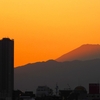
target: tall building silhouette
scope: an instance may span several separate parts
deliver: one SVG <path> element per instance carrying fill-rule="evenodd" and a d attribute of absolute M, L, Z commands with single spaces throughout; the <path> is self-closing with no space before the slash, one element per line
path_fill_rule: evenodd
<path fill-rule="evenodd" d="M 12 100 L 13 89 L 14 85 L 14 40 L 12 40 L 8 38 L 2 38 L 4 39 L 0 40 L 0 100 Z"/>

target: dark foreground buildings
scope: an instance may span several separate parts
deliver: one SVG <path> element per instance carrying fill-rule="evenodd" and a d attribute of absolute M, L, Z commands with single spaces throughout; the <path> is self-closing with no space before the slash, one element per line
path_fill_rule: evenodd
<path fill-rule="evenodd" d="M 0 100 L 12 100 L 13 86 L 14 88 L 13 84 L 14 86 L 14 40 L 10 40 L 9 38 L 2 38 L 4 39 L 0 40 Z"/>

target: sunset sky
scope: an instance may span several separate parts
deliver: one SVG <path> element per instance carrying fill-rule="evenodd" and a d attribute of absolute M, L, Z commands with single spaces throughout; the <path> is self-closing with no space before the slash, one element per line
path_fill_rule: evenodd
<path fill-rule="evenodd" d="M 55 59 L 64 54 L 78 47 L 83 44 L 100 44 L 100 0 L 0 0 L 0 40 L 4 37 L 8 37 L 15 40 L 15 67 L 18 66 L 24 65 L 28 63 L 31 63 L 41 61 L 45 61 L 49 59 Z"/>

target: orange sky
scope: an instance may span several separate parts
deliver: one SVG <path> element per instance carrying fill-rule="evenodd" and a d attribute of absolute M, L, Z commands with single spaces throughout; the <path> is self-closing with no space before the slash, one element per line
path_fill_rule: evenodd
<path fill-rule="evenodd" d="M 44 61 L 50 59 L 55 59 L 63 54 L 68 52 L 73 49 L 83 44 L 88 44 L 86 43 L 93 44 L 100 44 L 100 0 L 0 0 L 0 39 L 4 37 L 9 37 L 14 39 L 15 41 L 15 66 L 18 66 L 23 65 L 29 63 L 40 61 Z"/>

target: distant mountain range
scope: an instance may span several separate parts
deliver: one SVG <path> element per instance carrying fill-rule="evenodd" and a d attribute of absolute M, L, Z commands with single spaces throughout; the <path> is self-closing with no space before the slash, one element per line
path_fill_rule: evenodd
<path fill-rule="evenodd" d="M 76 86 L 80 85 L 84 86 L 88 91 L 88 84 L 91 83 L 95 83 L 99 82 L 100 78 L 100 59 L 96 59 L 99 58 L 100 58 L 100 45 L 84 45 L 64 55 L 57 59 L 57 61 L 51 60 L 49 60 L 45 62 L 39 62 L 18 67 L 14 69 L 15 74 L 14 78 L 15 84 L 15 89 L 19 89 L 23 91 L 27 90 L 31 90 L 35 92 L 37 87 L 41 85 L 46 85 L 50 87 L 54 90 L 57 83 L 59 87 L 59 89 L 69 88 L 69 85 L 73 90 Z M 66 61 L 67 59 L 69 60 L 73 60 L 75 61 Z M 79 58 L 82 60 L 77 60 Z M 91 60 L 86 60 L 88 59 L 93 59 Z M 69 57 L 70 59 L 67 58 Z M 80 61 L 83 60 L 85 61 Z M 67 55 L 69 56 L 66 56 Z M 61 62 L 58 62 L 59 61 Z M 64 61 L 66 62 L 63 62 Z"/>
<path fill-rule="evenodd" d="M 56 83 L 58 84 L 59 88 L 60 89 L 69 88 L 67 84 L 69 84 L 72 89 L 74 89 L 76 86 L 81 85 L 85 86 L 88 91 L 88 84 L 92 82 L 92 83 L 99 82 L 100 78 L 100 59 L 94 59 L 96 60 L 79 61 L 73 61 L 61 62 L 57 62 L 52 60 L 45 62 L 40 62 L 32 64 L 29 64 L 21 67 L 15 68 L 15 77 L 14 75 L 15 83 L 15 89 L 20 89 L 24 91 L 27 90 L 31 90 L 35 92 L 35 91 L 37 87 L 42 85 L 46 85 L 52 88 L 53 89 L 55 89 Z"/>
<path fill-rule="evenodd" d="M 80 60 L 87 60 L 100 58 L 100 45 L 99 44 L 95 45 L 97 44 L 92 45 L 94 44 L 87 44 L 83 45 L 67 53 L 56 59 L 56 61 L 62 62 L 65 61 Z"/>

